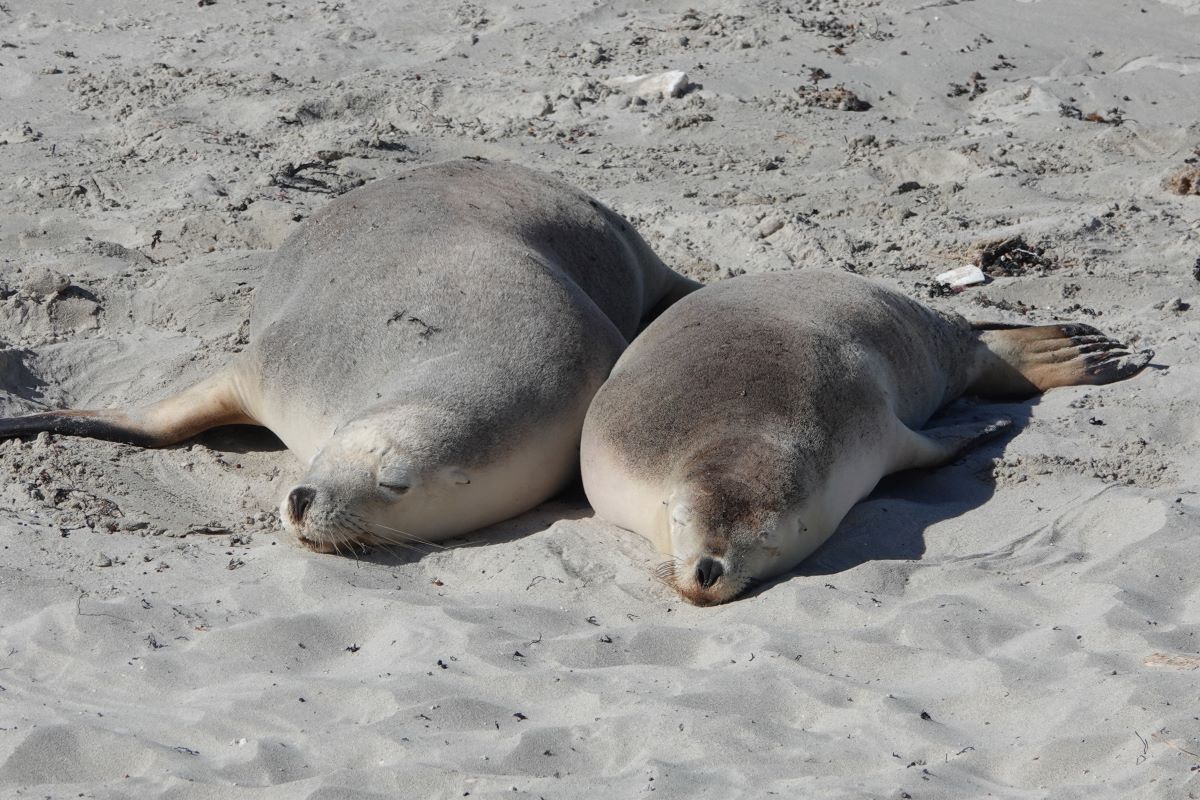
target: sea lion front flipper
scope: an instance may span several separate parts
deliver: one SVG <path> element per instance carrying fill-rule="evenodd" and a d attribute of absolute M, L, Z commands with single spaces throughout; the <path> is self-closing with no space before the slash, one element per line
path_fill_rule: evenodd
<path fill-rule="evenodd" d="M 210 428 L 232 424 L 260 424 L 244 409 L 233 370 L 226 370 L 180 393 L 148 406 L 128 411 L 115 409 L 101 410 L 59 410 L 0 420 L 0 438 L 35 435 L 44 432 L 109 440 L 147 447 L 162 447 L 182 441 Z"/>
<path fill-rule="evenodd" d="M 1090 325 L 1073 323 L 1039 326 L 1012 326 L 1003 324 L 973 323 L 980 347 L 974 378 L 966 391 L 990 397 L 1029 397 L 1055 387 L 1074 385 L 1101 385 L 1132 378 L 1149 363 L 1154 354 L 1150 349 L 1136 352 Z"/>
<path fill-rule="evenodd" d="M 892 471 L 914 468 L 933 468 L 952 462 L 968 451 L 1002 435 L 1011 429 L 1013 422 L 1008 417 L 998 416 L 984 420 L 953 424 L 914 431 L 898 420 L 896 424 L 902 427 L 901 440 L 897 461 Z"/>

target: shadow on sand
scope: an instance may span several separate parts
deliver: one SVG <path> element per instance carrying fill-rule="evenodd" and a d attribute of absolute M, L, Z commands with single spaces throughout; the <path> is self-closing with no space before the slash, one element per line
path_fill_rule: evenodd
<path fill-rule="evenodd" d="M 17 348 L 4 350 L 0 349 L 0 391 L 6 392 L 24 400 L 39 402 L 44 399 L 44 390 L 48 384 L 32 371 L 27 363 L 33 355 L 31 350 Z"/>
<path fill-rule="evenodd" d="M 577 480 L 549 500 L 518 516 L 473 532 L 466 536 L 445 541 L 434 547 L 417 544 L 407 548 L 400 546 L 372 547 L 357 556 L 363 560 L 378 565 L 393 566 L 415 562 L 433 551 L 443 549 L 468 549 L 509 543 L 543 531 L 560 521 L 574 521 L 591 518 L 594 514 L 584 495 L 581 481 Z"/>
<path fill-rule="evenodd" d="M 267 428 L 253 425 L 230 425 L 210 429 L 200 434 L 193 440 L 186 441 L 176 446 L 185 446 L 197 442 L 210 449 L 226 453 L 279 452 L 287 449 L 283 442 Z"/>

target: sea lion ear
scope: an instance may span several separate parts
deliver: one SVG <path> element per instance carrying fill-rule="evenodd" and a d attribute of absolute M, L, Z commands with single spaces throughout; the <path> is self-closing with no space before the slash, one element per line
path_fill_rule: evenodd
<path fill-rule="evenodd" d="M 456 468 L 450 468 L 447 472 L 448 477 L 457 485 L 467 485 L 471 483 L 471 481 L 466 472 L 460 468 L 454 467 Z"/>

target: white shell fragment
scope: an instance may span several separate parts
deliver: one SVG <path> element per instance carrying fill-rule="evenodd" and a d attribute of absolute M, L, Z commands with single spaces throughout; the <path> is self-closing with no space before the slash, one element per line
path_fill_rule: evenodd
<path fill-rule="evenodd" d="M 934 278 L 937 283 L 947 285 L 953 288 L 961 288 L 985 282 L 987 277 L 979 267 L 972 265 L 966 265 L 941 273 Z"/>
<path fill-rule="evenodd" d="M 686 73 L 679 71 L 668 71 L 657 75 L 648 75 L 625 76 L 610 79 L 606 82 L 610 87 L 629 94 L 646 99 L 677 97 L 684 95 L 691 84 Z"/>

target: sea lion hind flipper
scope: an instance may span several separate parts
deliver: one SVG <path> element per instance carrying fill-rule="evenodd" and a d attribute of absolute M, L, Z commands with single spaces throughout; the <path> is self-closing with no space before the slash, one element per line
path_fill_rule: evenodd
<path fill-rule="evenodd" d="M 116 441 L 144 447 L 163 447 L 188 439 L 209 428 L 232 424 L 259 424 L 246 411 L 241 401 L 233 371 L 227 370 L 168 398 L 147 406 L 126 411 L 118 409 L 92 410 L 59 410 L 0 420 L 0 439 L 21 436 L 29 436 L 44 432 Z"/>
<path fill-rule="evenodd" d="M 1010 418 L 999 415 L 988 419 L 957 423 L 914 431 L 897 420 L 897 424 L 903 426 L 902 443 L 894 471 L 912 468 L 933 468 L 953 462 L 970 450 L 1007 433 L 1014 425 Z"/>
<path fill-rule="evenodd" d="M 1120 381 L 1134 376 L 1150 362 L 1154 354 L 1152 350 L 1134 351 L 1090 325 L 1073 323 L 1038 326 L 1011 326 L 994 323 L 972 323 L 980 347 L 973 378 L 966 391 L 990 397 L 1029 397 L 1056 387 L 1072 385 L 1100 385 Z"/>

